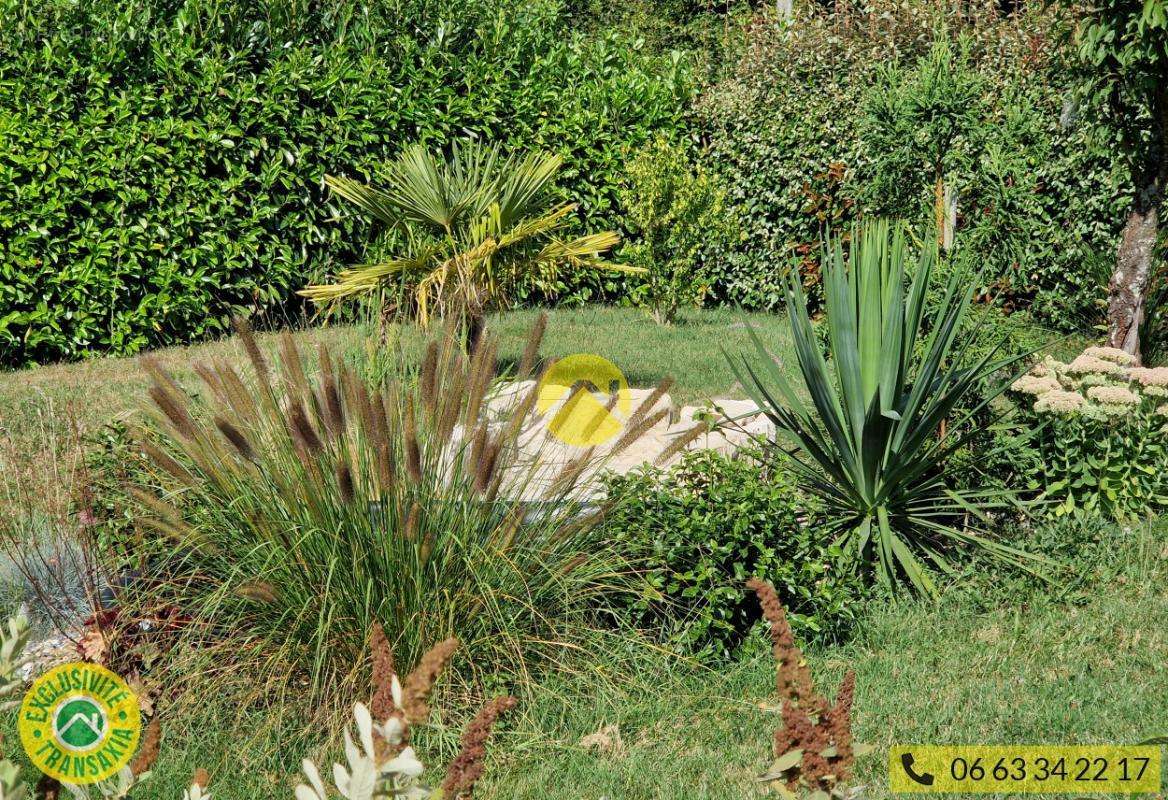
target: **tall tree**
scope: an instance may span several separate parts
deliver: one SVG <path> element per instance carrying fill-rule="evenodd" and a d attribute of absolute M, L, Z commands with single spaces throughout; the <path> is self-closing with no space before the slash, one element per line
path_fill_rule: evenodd
<path fill-rule="evenodd" d="M 1131 159 L 1131 174 L 1134 199 L 1119 245 L 1116 266 L 1109 284 L 1109 343 L 1139 357 L 1140 353 L 1140 326 L 1144 319 L 1145 306 L 1168 185 L 1168 0 L 1094 0 L 1085 6 L 1078 0 L 1060 0 L 1082 14 L 1076 29 L 1078 50 L 1088 80 L 1086 84 L 1094 108 L 1107 115 L 1108 122 L 1117 125 L 1122 146 Z"/>

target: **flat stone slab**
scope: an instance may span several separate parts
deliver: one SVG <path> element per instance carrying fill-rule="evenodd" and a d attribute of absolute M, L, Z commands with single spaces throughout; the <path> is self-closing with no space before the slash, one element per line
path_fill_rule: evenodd
<path fill-rule="evenodd" d="M 594 497 L 602 493 L 598 475 L 603 472 L 626 474 L 645 465 L 668 467 L 676 463 L 688 452 L 706 448 L 729 456 L 743 447 L 772 439 L 775 433 L 774 425 L 753 402 L 718 397 L 705 404 L 677 407 L 668 394 L 663 394 L 638 417 L 644 419 L 659 411 L 667 411 L 663 418 L 647 429 L 632 443 L 614 454 L 613 448 L 620 440 L 620 434 L 594 448 L 590 465 L 581 474 L 580 481 L 587 496 Z M 566 396 L 548 406 L 542 413 L 537 408 L 532 410 L 519 437 L 520 454 L 511 469 L 515 474 L 504 484 L 521 488 L 522 499 L 540 500 L 565 467 L 588 452 L 588 448 L 564 443 L 548 427 L 567 400 Z M 535 387 L 534 381 L 501 383 L 492 393 L 485 405 L 488 424 L 493 427 L 509 422 L 516 408 Z M 654 392 L 649 389 L 630 389 L 633 416 Z M 703 423 L 710 427 L 679 449 L 675 446 L 678 439 L 692 433 L 694 426 Z M 623 416 L 614 409 L 612 413 L 624 422 Z M 454 436 L 463 437 L 463 430 L 457 429 Z"/>

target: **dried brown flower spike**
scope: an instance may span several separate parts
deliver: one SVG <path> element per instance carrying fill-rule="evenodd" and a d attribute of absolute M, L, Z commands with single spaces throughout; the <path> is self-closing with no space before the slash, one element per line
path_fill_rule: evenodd
<path fill-rule="evenodd" d="M 501 714 L 513 708 L 517 702 L 515 698 L 510 696 L 502 696 L 494 699 L 483 707 L 469 725 L 462 735 L 460 753 L 449 766 L 442 787 L 442 797 L 448 800 L 471 800 L 475 784 L 483 776 L 486 745 L 489 741 L 495 723 Z"/>
<path fill-rule="evenodd" d="M 854 695 L 855 675 L 851 670 L 845 675 L 833 706 L 815 692 L 810 672 L 802 653 L 796 645 L 785 611 L 772 585 L 754 577 L 746 585 L 758 595 L 763 614 L 770 626 L 776 664 L 777 686 L 782 705 L 782 726 L 774 735 L 775 762 L 760 779 L 785 797 L 794 797 L 797 791 L 825 798 L 830 795 L 844 797 L 842 789 L 850 778 L 856 750 L 851 731 L 851 709 Z"/>
<path fill-rule="evenodd" d="M 405 713 L 406 719 L 411 723 L 416 724 L 426 721 L 430 712 L 427 702 L 437 678 L 446 667 L 459 645 L 458 639 L 449 638 L 434 646 L 424 655 L 419 663 L 407 677 L 403 685 L 402 709 Z"/>

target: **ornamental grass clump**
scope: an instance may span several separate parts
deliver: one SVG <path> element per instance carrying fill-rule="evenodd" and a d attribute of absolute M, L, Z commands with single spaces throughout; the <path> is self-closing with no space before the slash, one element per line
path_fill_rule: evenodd
<path fill-rule="evenodd" d="M 774 762 L 760 780 L 785 797 L 793 798 L 797 795 L 825 798 L 829 796 L 845 797 L 857 752 L 869 749 L 854 743 L 851 728 L 851 711 L 854 697 L 855 673 L 849 670 L 842 680 L 833 705 L 815 691 L 805 658 L 796 644 L 784 609 L 773 586 L 755 577 L 747 582 L 747 587 L 757 595 L 763 614 L 770 627 L 776 670 L 777 691 L 781 701 L 782 726 L 774 734 Z"/>
<path fill-rule="evenodd" d="M 1067 364 L 1048 356 L 1010 386 L 1022 398 L 1027 422 L 1034 428 L 1040 456 L 1040 473 L 1035 483 L 1052 514 L 1093 513 L 1112 519 L 1134 519 L 1168 507 L 1168 367 L 1148 368 L 1137 366 L 1134 357 L 1120 349 L 1092 346 Z"/>
<path fill-rule="evenodd" d="M 418 368 L 405 363 L 384 382 L 369 382 L 323 348 L 309 360 L 286 332 L 279 340 L 279 357 L 270 362 L 245 324 L 238 331 L 253 374 L 247 377 L 225 362 L 196 365 L 203 384 L 197 395 L 187 392 L 150 360 L 152 410 L 136 439 L 152 465 L 152 484 L 136 489 L 148 530 L 139 554 L 157 580 L 133 602 L 167 603 L 185 610 L 203 647 L 222 642 L 232 660 L 255 658 L 270 668 L 263 674 L 306 677 L 318 691 L 339 686 L 362 654 L 364 632 L 379 623 L 394 651 L 406 663 L 415 663 L 435 644 L 456 635 L 463 644 L 459 673 L 524 675 L 529 655 L 580 630 L 578 614 L 618 571 L 619 563 L 593 534 L 601 512 L 592 509 L 586 477 L 603 462 L 588 451 L 568 465 L 543 461 L 530 445 L 536 390 L 520 383 L 516 403 L 501 411 L 497 403 L 495 337 L 485 332 L 468 354 L 452 328 L 430 342 Z"/>

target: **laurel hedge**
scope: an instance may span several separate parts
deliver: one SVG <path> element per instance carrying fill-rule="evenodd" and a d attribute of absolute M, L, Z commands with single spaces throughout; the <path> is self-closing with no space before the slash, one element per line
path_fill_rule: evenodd
<path fill-rule="evenodd" d="M 563 153 L 572 195 L 581 201 L 580 225 L 612 224 L 622 152 L 661 128 L 674 129 L 688 102 L 692 82 L 685 62 L 645 52 L 626 34 L 572 34 L 558 0 L 186 0 L 0 0 L 0 237 L 0 367 L 123 352 L 215 335 L 233 310 L 295 314 L 291 290 L 337 267 L 360 259 L 370 235 L 362 220 L 340 210 L 322 189 L 326 171 L 369 176 L 407 141 L 479 136 Z"/>

